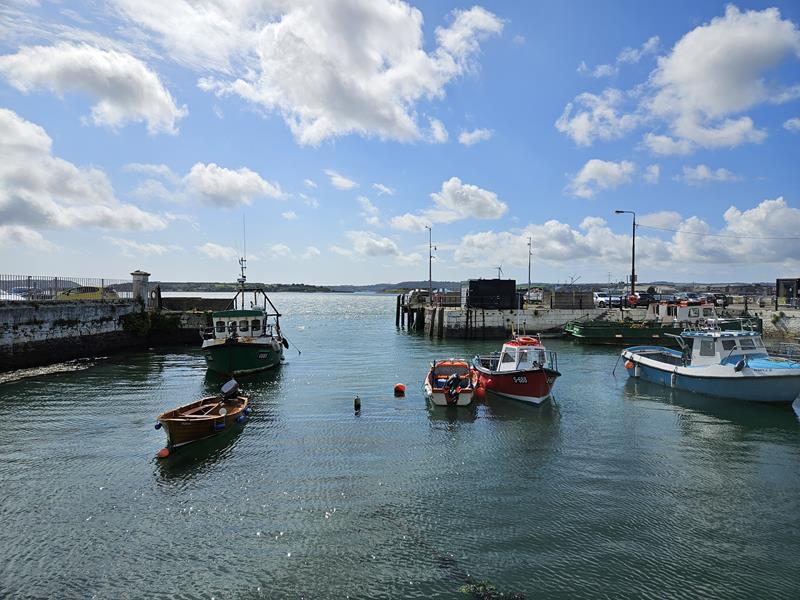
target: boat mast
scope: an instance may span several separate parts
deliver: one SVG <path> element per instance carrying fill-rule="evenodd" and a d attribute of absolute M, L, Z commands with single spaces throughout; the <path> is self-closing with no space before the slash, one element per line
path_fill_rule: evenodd
<path fill-rule="evenodd" d="M 532 238 L 528 237 L 528 284 L 527 295 L 530 300 L 531 276 L 531 266 L 532 244 Z"/>

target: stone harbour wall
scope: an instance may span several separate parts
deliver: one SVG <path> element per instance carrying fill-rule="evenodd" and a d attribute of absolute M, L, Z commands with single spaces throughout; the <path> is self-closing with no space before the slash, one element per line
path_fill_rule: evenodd
<path fill-rule="evenodd" d="M 199 330 L 207 325 L 209 313 L 172 311 L 145 312 L 139 302 L 127 300 L 110 302 L 92 301 L 35 302 L 0 302 L 0 372 L 61 362 L 77 358 L 96 357 L 123 350 L 157 345 L 200 344 Z"/>

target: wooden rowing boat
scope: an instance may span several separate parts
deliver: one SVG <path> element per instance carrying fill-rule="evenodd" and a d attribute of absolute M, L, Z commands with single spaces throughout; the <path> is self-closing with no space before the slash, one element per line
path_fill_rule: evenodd
<path fill-rule="evenodd" d="M 193 442 L 205 439 L 244 423 L 249 415 L 248 397 L 240 393 L 237 386 L 226 385 L 222 395 L 209 396 L 163 413 L 158 417 L 156 428 L 163 427 L 167 436 L 167 452 L 158 454 L 166 456 L 173 450 Z"/>

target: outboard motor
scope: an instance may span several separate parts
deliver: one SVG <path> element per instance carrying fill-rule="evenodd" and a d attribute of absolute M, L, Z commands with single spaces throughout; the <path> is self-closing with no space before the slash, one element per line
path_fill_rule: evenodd
<path fill-rule="evenodd" d="M 452 373 L 447 379 L 444 386 L 444 396 L 448 405 L 455 405 L 457 403 L 461 389 L 460 384 L 461 383 L 460 378 L 457 373 Z"/>
<path fill-rule="evenodd" d="M 223 398 L 227 400 L 232 398 L 238 395 L 239 389 L 238 383 L 235 379 L 231 379 L 222 386 L 221 390 Z"/>

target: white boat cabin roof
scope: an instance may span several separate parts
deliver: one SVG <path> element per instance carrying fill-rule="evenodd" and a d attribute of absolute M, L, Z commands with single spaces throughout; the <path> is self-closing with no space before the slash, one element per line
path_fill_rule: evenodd
<path fill-rule="evenodd" d="M 709 303 L 696 305 L 690 305 L 681 303 L 667 302 L 662 302 L 658 303 L 653 303 L 648 306 L 646 320 L 659 320 L 663 322 L 696 322 L 702 320 L 716 320 L 718 316 L 714 305 Z"/>
<path fill-rule="evenodd" d="M 705 330 L 701 331 L 684 331 L 680 337 L 691 342 L 691 346 L 687 345 L 686 349 L 691 352 L 691 362 L 692 366 L 725 363 L 735 363 L 742 358 L 751 357 L 764 357 L 768 356 L 759 332 L 753 331 L 734 331 Z"/>

